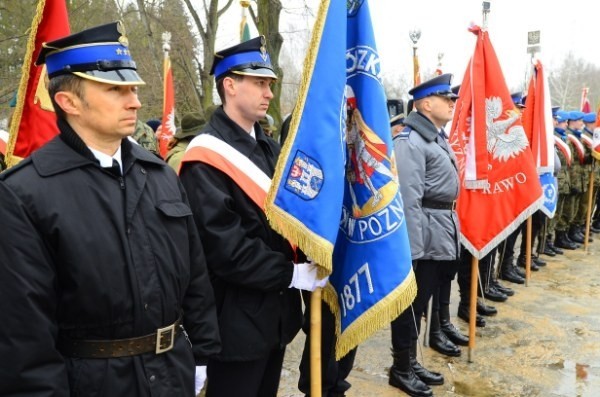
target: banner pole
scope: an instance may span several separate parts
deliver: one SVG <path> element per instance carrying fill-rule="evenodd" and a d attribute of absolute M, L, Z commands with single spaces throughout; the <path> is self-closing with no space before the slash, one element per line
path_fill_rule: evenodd
<path fill-rule="evenodd" d="M 532 251 L 531 253 L 532 230 L 532 218 L 531 216 L 527 218 L 526 229 L 526 272 L 525 285 L 528 286 L 531 275 L 531 257 Z"/>
<path fill-rule="evenodd" d="M 591 165 L 591 170 L 589 179 L 588 194 L 588 203 L 586 215 L 585 229 L 584 242 L 584 251 L 586 252 L 588 251 L 589 241 L 591 214 L 593 203 L 593 198 L 594 176 L 594 170 L 596 162 L 594 158 Z"/>
<path fill-rule="evenodd" d="M 477 293 L 477 288 L 479 273 L 478 268 L 479 260 L 473 255 L 471 265 L 471 274 L 470 297 L 469 325 L 469 334 L 468 357 L 468 362 L 473 362 L 473 354 L 475 346 L 476 315 Z"/>
<path fill-rule="evenodd" d="M 311 391 L 311 396 L 316 397 L 321 397 L 322 393 L 321 364 L 321 312 L 322 288 L 316 288 L 311 294 L 311 299 L 310 303 L 311 307 L 310 328 L 310 369 Z"/>

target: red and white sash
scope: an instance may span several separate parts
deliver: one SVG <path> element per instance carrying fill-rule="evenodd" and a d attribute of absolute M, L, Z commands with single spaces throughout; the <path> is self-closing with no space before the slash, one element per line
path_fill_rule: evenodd
<path fill-rule="evenodd" d="M 570 166 L 572 162 L 572 154 L 570 148 L 567 143 L 563 141 L 560 137 L 554 136 L 555 144 L 555 145 L 563 154 L 566 159 L 567 162 L 567 166 L 571 167 Z"/>
<path fill-rule="evenodd" d="M 200 134 L 191 141 L 185 152 L 182 162 L 197 161 L 210 165 L 228 175 L 246 194 L 252 201 L 264 211 L 266 197 L 271 185 L 271 178 L 268 176 L 247 157 L 230 145 L 222 140 L 208 134 Z"/>
<path fill-rule="evenodd" d="M 575 148 L 576 152 L 577 150 L 578 157 L 580 164 L 584 164 L 584 161 L 585 149 L 583 145 L 579 139 L 573 134 L 569 133 L 567 136 L 568 141 L 572 143 Z"/>
<path fill-rule="evenodd" d="M 581 142 L 590 149 L 594 148 L 593 147 L 593 142 L 592 138 L 587 135 L 586 133 L 582 133 L 581 136 Z"/>

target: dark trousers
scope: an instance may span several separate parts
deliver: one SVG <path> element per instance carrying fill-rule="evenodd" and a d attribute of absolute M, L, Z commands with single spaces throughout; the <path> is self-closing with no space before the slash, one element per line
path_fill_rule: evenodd
<path fill-rule="evenodd" d="M 536 238 L 542 229 L 544 223 L 544 219 L 545 215 L 539 210 L 532 215 L 532 236 L 531 240 L 532 254 L 533 256 L 533 248 Z M 527 226 L 527 222 L 525 222 L 520 226 L 521 234 L 521 243 L 520 254 L 519 256 L 524 258 L 526 254 Z"/>
<path fill-rule="evenodd" d="M 473 256 L 468 250 L 463 247 L 461 250 L 461 257 L 459 263 L 458 275 L 457 280 L 459 285 L 460 295 L 460 305 L 464 305 L 468 306 L 470 302 L 471 266 Z M 478 264 L 478 268 L 483 286 L 486 288 L 491 281 L 493 269 L 494 259 L 497 248 L 494 248 L 491 252 L 479 260 Z"/>
<path fill-rule="evenodd" d="M 335 346 L 336 342 L 335 329 L 335 318 L 328 305 L 322 301 L 321 310 L 321 366 L 322 388 L 322 396 L 326 397 L 337 394 L 342 395 L 352 386 L 346 379 L 352 370 L 357 349 L 355 348 L 338 361 L 335 358 Z M 298 385 L 299 390 L 308 396 L 310 395 L 310 301 L 311 293 L 306 291 L 302 291 L 302 296 L 306 306 L 304 316 L 303 331 L 307 335 L 301 361 L 299 366 L 300 374 Z"/>
<path fill-rule="evenodd" d="M 439 311 L 440 306 L 447 306 L 450 304 L 451 288 L 452 282 L 456 275 L 458 270 L 459 261 L 453 261 L 448 263 L 448 265 L 440 268 L 439 280 L 439 284 L 438 288 L 434 290 L 433 294 L 432 303 L 432 311 L 434 312 Z"/>
<path fill-rule="evenodd" d="M 509 266 L 515 265 L 513 264 L 514 257 L 514 250 L 517 239 L 521 231 L 519 227 L 515 231 L 504 240 L 504 242 L 499 245 L 500 258 L 500 262 L 499 266 L 503 269 Z"/>
<path fill-rule="evenodd" d="M 209 360 L 207 368 L 207 382 L 206 397 L 223 397 L 227 396 L 246 397 L 276 397 L 278 390 L 285 349 L 274 349 L 269 355 L 259 360 L 236 362 L 226 362 L 214 360 Z"/>
<path fill-rule="evenodd" d="M 434 292 L 440 286 L 440 276 L 446 266 L 454 266 L 454 261 L 445 261 L 419 260 L 414 262 L 413 267 L 415 274 L 417 286 L 417 295 L 412 305 L 412 309 L 409 307 L 394 320 L 391 322 L 392 346 L 394 350 L 404 350 L 410 348 L 411 344 L 419 337 L 421 319 L 428 302 Z M 413 320 L 413 311 L 415 318 Z"/>

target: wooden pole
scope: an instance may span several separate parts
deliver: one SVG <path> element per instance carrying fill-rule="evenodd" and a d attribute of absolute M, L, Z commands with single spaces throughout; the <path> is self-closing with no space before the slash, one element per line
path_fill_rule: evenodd
<path fill-rule="evenodd" d="M 527 219 L 526 228 L 526 270 L 525 274 L 526 276 L 525 281 L 525 285 L 528 286 L 531 275 L 531 252 L 532 230 L 532 218 L 531 216 Z"/>
<path fill-rule="evenodd" d="M 586 215 L 585 231 L 584 240 L 584 252 L 585 250 L 587 253 L 589 242 L 590 225 L 591 219 L 591 214 L 593 203 L 593 197 L 594 177 L 595 159 L 594 159 L 591 166 L 592 168 L 590 173 L 588 191 L 588 203 Z"/>
<path fill-rule="evenodd" d="M 316 288 L 311 294 L 310 340 L 310 369 L 311 391 L 311 396 L 316 397 L 322 397 L 321 361 L 321 312 L 322 290 L 321 288 Z"/>
<path fill-rule="evenodd" d="M 473 255 L 471 266 L 471 274 L 470 297 L 469 327 L 468 361 L 473 363 L 473 359 L 472 361 L 475 345 L 476 316 L 477 294 L 477 289 L 479 273 L 478 268 L 478 264 L 479 260 Z"/>

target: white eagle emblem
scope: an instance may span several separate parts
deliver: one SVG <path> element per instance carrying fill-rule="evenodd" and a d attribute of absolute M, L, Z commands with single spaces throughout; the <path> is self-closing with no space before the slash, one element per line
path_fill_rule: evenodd
<path fill-rule="evenodd" d="M 502 115 L 503 108 L 501 97 L 492 97 L 486 99 L 486 117 L 487 139 L 487 151 L 492 154 L 494 159 L 498 159 L 502 161 L 506 161 L 510 158 L 515 157 L 523 151 L 529 144 L 522 125 L 512 125 L 519 117 L 519 113 L 513 110 L 508 110 L 509 118 L 504 120 L 494 121 Z"/>

